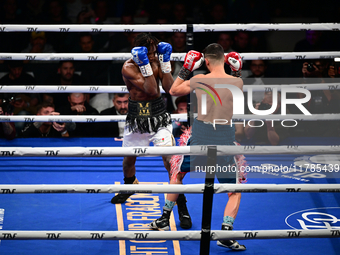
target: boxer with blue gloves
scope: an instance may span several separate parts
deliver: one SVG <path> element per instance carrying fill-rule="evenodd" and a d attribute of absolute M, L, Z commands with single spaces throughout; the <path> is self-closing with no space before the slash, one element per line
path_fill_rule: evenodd
<path fill-rule="evenodd" d="M 159 82 L 161 82 L 164 90 L 168 93 L 174 81 L 171 72 L 171 68 L 170 59 L 172 51 L 172 47 L 169 43 L 161 42 L 149 33 L 141 33 L 135 38 L 134 45 L 135 47 L 131 50 L 132 58 L 126 61 L 122 68 L 122 75 L 125 83 L 130 94 L 128 109 L 128 113 L 124 130 L 123 147 L 149 146 L 150 141 L 156 146 L 171 146 L 175 145 L 172 133 L 172 123 L 170 114 L 166 110 L 166 106 L 164 101 L 161 96 Z M 138 180 L 135 176 L 136 170 L 135 166 L 136 156 L 126 156 L 123 160 L 124 184 L 138 184 Z M 192 224 L 190 216 L 187 209 L 185 196 L 182 193 L 177 201 L 182 228 L 190 228 Z M 115 204 L 119 203 L 123 203 L 133 194 L 119 194 L 112 198 L 111 203 Z M 170 156 L 163 156 L 163 163 L 170 177 Z"/>

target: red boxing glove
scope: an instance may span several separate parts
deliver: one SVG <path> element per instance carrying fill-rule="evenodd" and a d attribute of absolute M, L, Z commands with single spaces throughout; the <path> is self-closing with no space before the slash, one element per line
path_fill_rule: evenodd
<path fill-rule="evenodd" d="M 225 63 L 229 65 L 232 71 L 237 72 L 239 72 L 242 68 L 242 59 L 239 53 L 235 52 L 229 52 L 225 57 Z"/>
<path fill-rule="evenodd" d="M 184 64 L 183 66 L 191 72 L 197 69 L 203 64 L 204 60 L 203 54 L 199 52 L 192 50 L 188 52 L 185 57 Z"/>
<path fill-rule="evenodd" d="M 202 53 L 192 50 L 186 54 L 183 66 L 180 71 L 177 77 L 183 80 L 186 80 L 189 76 L 191 72 L 201 67 L 204 62 L 204 57 Z"/>

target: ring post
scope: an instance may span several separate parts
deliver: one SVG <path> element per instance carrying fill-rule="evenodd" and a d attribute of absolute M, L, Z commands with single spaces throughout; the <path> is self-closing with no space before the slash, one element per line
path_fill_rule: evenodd
<path fill-rule="evenodd" d="M 186 46 L 187 52 L 194 49 L 194 37 L 193 28 L 193 24 L 187 24 L 186 42 Z M 192 105 L 190 92 L 187 96 L 187 125 L 188 127 L 191 126 L 191 121 L 193 121 L 194 117 L 193 119 Z M 191 73 L 189 77 L 190 78 L 192 78 L 193 74 Z"/>
<path fill-rule="evenodd" d="M 208 171 L 210 165 L 216 167 L 217 146 L 208 146 L 207 161 L 207 168 L 205 180 L 205 186 L 203 195 L 202 230 L 201 230 L 200 253 L 202 255 L 208 255 L 210 250 L 210 243 L 211 223 L 212 207 L 213 203 L 214 185 L 215 171 Z"/>

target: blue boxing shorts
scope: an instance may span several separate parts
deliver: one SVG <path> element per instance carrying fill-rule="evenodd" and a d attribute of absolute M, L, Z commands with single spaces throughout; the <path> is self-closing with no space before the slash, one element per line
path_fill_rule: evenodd
<path fill-rule="evenodd" d="M 191 136 L 188 135 L 187 145 L 235 145 L 235 129 L 233 126 L 225 125 L 215 125 L 215 127 L 211 124 L 200 121 L 195 118 L 192 128 Z M 238 165 L 234 156 L 228 155 L 223 156 L 217 156 L 215 172 L 217 178 L 220 183 L 238 183 L 239 178 L 238 175 Z M 207 169 L 207 156 L 195 155 L 187 155 L 179 157 L 175 156 L 171 163 L 172 170 L 171 171 L 175 173 L 177 168 L 177 172 L 187 172 Z"/>

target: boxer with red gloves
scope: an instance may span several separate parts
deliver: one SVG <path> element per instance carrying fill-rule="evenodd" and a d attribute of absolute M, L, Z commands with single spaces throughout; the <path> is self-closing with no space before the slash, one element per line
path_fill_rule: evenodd
<path fill-rule="evenodd" d="M 172 123 L 170 114 L 166 110 L 166 106 L 159 89 L 159 81 L 161 81 L 163 89 L 168 93 L 173 83 L 173 79 L 171 73 L 170 59 L 172 51 L 172 47 L 169 43 L 161 42 L 149 33 L 141 33 L 135 38 L 134 45 L 135 47 L 131 50 L 132 58 L 126 61 L 122 68 L 122 76 L 130 95 L 128 107 L 128 112 L 125 124 L 123 140 L 123 147 L 149 146 L 149 142 L 153 142 L 154 146 L 172 146 L 174 141 L 172 134 Z M 128 156 L 123 159 L 124 184 L 139 184 L 135 175 L 136 171 L 135 164 L 136 160 L 136 156 Z M 183 222 L 184 225 L 191 227 L 191 221 L 187 210 L 185 197 L 182 193 L 181 199 L 178 203 L 182 210 L 182 214 L 187 216 Z M 111 203 L 115 204 L 119 203 L 123 203 L 133 194 L 119 194 L 112 198 Z M 163 164 L 170 175 L 170 156 L 163 156 Z"/>
<path fill-rule="evenodd" d="M 182 135 L 179 143 L 184 146 L 189 145 L 235 145 L 235 127 L 230 125 L 233 114 L 233 99 L 232 94 L 228 89 L 215 87 L 216 83 L 221 84 L 228 84 L 228 86 L 234 86 L 242 90 L 243 88 L 243 83 L 242 79 L 226 74 L 224 70 L 224 65 L 225 61 L 231 65 L 232 69 L 235 73 L 239 73 L 242 67 L 242 60 L 238 54 L 231 54 L 225 59 L 222 45 L 215 43 L 207 46 L 203 54 L 196 51 L 189 51 L 186 55 L 183 67 L 170 90 L 170 94 L 176 96 L 182 96 L 194 91 L 197 98 L 198 106 L 197 117 L 189 130 Z M 201 167 L 207 164 L 207 158 L 193 155 L 189 156 L 176 155 L 171 158 L 171 179 L 170 184 L 181 184 L 186 173 L 190 171 L 197 171 L 197 167 Z M 240 156 L 228 156 L 217 157 L 217 167 L 230 170 L 218 172 L 216 168 L 216 177 L 220 183 L 239 183 L 245 181 L 244 177 L 239 169 L 244 166 L 243 162 L 244 157 Z M 222 226 L 222 230 L 232 230 L 234 221 L 237 215 L 241 198 L 241 193 L 229 193 L 229 199 L 225 208 Z M 168 194 L 163 209 L 163 213 L 160 218 L 150 223 L 150 228 L 160 230 L 169 230 L 169 219 L 173 208 L 177 199 L 178 194 Z M 233 250 L 246 250 L 245 246 L 240 244 L 234 240 L 221 240 L 216 243 L 220 246 L 229 248 Z M 206 74 L 199 74 L 188 80 L 187 79 L 190 73 L 200 67 L 204 61 L 210 73 Z M 202 113 L 200 107 L 204 96 L 206 103 L 206 114 Z M 225 120 L 221 124 L 215 123 L 216 118 L 218 120 Z M 219 99 L 211 99 L 212 96 Z"/>

